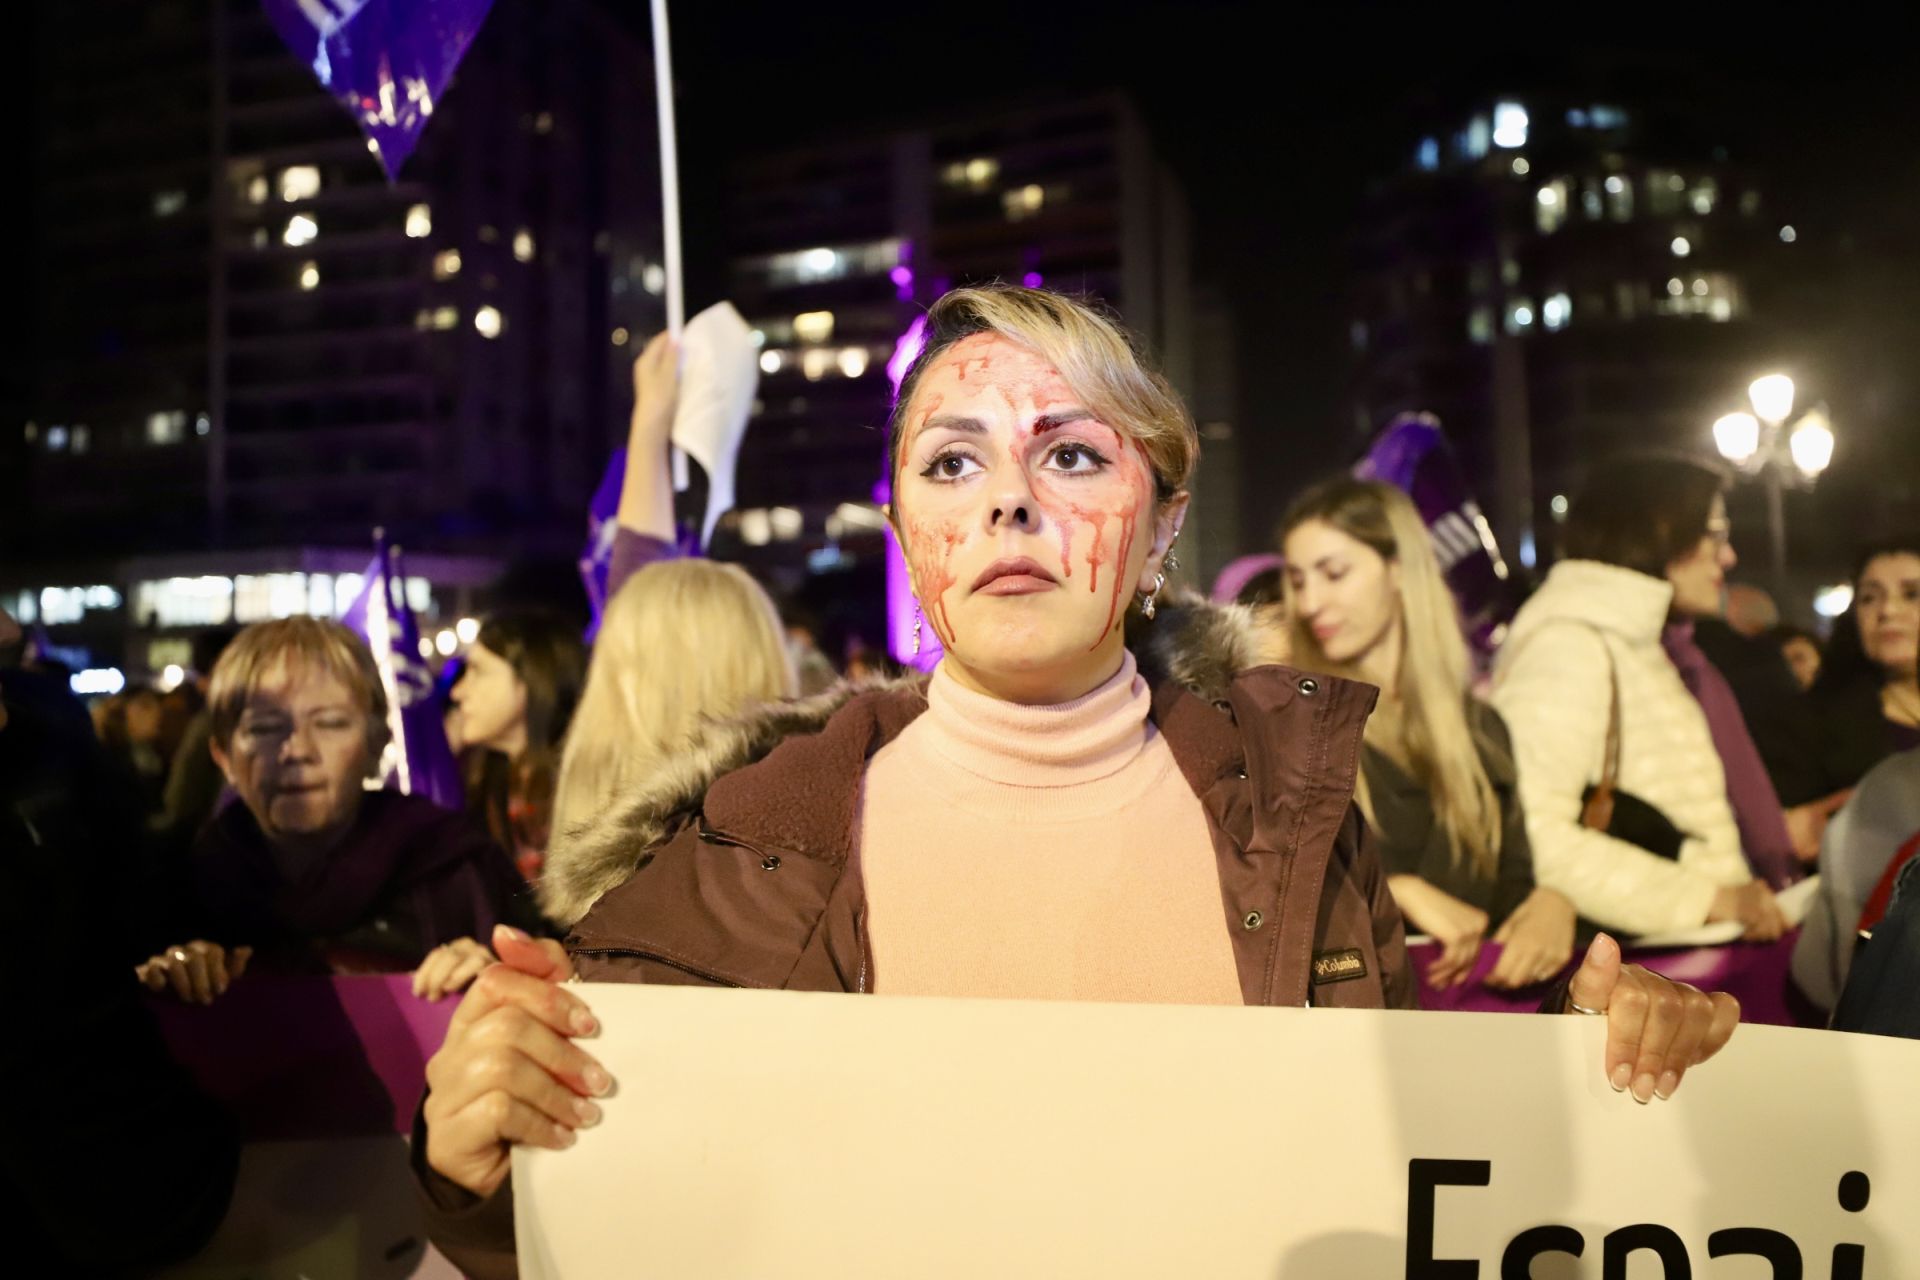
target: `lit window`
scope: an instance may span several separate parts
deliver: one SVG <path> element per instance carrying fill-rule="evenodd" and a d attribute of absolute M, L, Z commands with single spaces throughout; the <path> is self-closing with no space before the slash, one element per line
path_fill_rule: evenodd
<path fill-rule="evenodd" d="M 1458 149 L 1465 158 L 1478 159 L 1486 155 L 1490 141 L 1490 127 L 1486 116 L 1476 116 L 1469 123 L 1468 127 L 1459 137 L 1457 141 Z"/>
<path fill-rule="evenodd" d="M 660 264 L 648 263 L 644 268 L 642 274 L 642 284 L 646 292 L 653 295 L 660 295 L 664 290 L 666 279 L 664 269 Z"/>
<path fill-rule="evenodd" d="M 264 249 L 268 246 L 270 239 L 268 230 L 264 227 L 255 227 L 251 236 L 252 247 L 256 249 Z"/>
<path fill-rule="evenodd" d="M 484 337 L 490 339 L 498 338 L 505 328 L 505 321 L 499 309 L 491 305 L 483 305 L 474 312 L 474 327 Z"/>
<path fill-rule="evenodd" d="M 30 421 L 25 424 L 24 434 L 26 442 L 30 444 L 35 443 L 38 438 L 38 428 L 36 423 Z"/>
<path fill-rule="evenodd" d="M 436 308 L 432 314 L 432 327 L 437 330 L 445 331 L 455 328 L 459 321 L 459 313 L 458 308 L 450 305 Z"/>
<path fill-rule="evenodd" d="M 1501 268 L 1501 278 L 1504 285 L 1512 286 L 1519 283 L 1521 276 L 1520 263 L 1515 259 L 1509 258 L 1503 260 Z"/>
<path fill-rule="evenodd" d="M 772 539 L 772 525 L 768 512 L 764 509 L 746 509 L 739 512 L 738 527 L 742 541 L 749 546 L 766 546 Z"/>
<path fill-rule="evenodd" d="M 1626 112 L 1618 107 L 1594 105 L 1589 112 L 1589 122 L 1594 129 L 1617 129 L 1626 127 L 1628 118 Z"/>
<path fill-rule="evenodd" d="M 1562 293 L 1547 297 L 1541 307 L 1540 317 L 1545 328 L 1550 331 L 1558 331 L 1567 325 L 1571 318 L 1572 304 L 1569 295 Z"/>
<path fill-rule="evenodd" d="M 515 233 L 512 244 L 512 251 L 516 260 L 523 263 L 532 261 L 535 255 L 534 239 L 528 229 L 522 228 Z"/>
<path fill-rule="evenodd" d="M 1511 334 L 1517 334 L 1531 327 L 1534 322 L 1535 315 L 1531 301 L 1521 298 L 1509 304 L 1506 316 L 1506 331 Z"/>
<path fill-rule="evenodd" d="M 1518 103 L 1504 102 L 1495 105 L 1493 116 L 1492 140 L 1494 145 L 1506 149 L 1520 148 L 1526 145 L 1529 129 L 1529 117 L 1525 108 Z"/>
<path fill-rule="evenodd" d="M 767 513 L 772 533 L 775 539 L 781 541 L 793 541 L 799 539 L 804 531 L 804 518 L 799 510 L 789 507 L 776 507 Z"/>
<path fill-rule="evenodd" d="M 166 445 L 178 443 L 184 439 L 186 418 L 186 413 L 181 410 L 155 412 L 149 415 L 146 424 L 146 439 L 150 445 Z"/>
<path fill-rule="evenodd" d="M 445 281 L 457 275 L 462 268 L 462 258 L 458 249 L 450 248 L 435 254 L 432 264 L 432 276 L 437 281 Z"/>
<path fill-rule="evenodd" d="M 1685 182 L 1684 178 L 1677 174 L 1670 174 L 1667 179 L 1667 187 L 1671 192 L 1678 193 L 1685 189 Z"/>
<path fill-rule="evenodd" d="M 808 380 L 817 381 L 826 376 L 833 363 L 833 356 L 826 349 L 812 348 L 802 354 L 802 370 Z"/>
<path fill-rule="evenodd" d="M 432 233 L 432 216 L 430 206 L 421 202 L 410 207 L 405 218 L 405 235 L 410 238 L 426 238 Z"/>
<path fill-rule="evenodd" d="M 550 134 L 554 126 L 554 119 L 552 113 L 548 111 L 541 111 L 535 116 L 533 124 L 535 133 L 542 135 Z"/>
<path fill-rule="evenodd" d="M 1036 184 L 1032 184 L 1002 194 L 1003 211 L 1009 220 L 1020 220 L 1036 213 L 1043 207 L 1045 200 L 1044 188 Z"/>
<path fill-rule="evenodd" d="M 969 187 L 975 190 L 984 190 L 999 174 L 999 161 L 989 157 L 977 157 L 972 159 L 949 164 L 942 170 L 942 178 L 948 185 Z"/>
<path fill-rule="evenodd" d="M 184 190 L 171 189 L 156 193 L 153 198 L 152 207 L 155 217 L 168 217 L 180 212 L 186 207 L 187 195 Z"/>
<path fill-rule="evenodd" d="M 1685 237 L 1675 237 L 1672 241 L 1670 247 L 1674 257 L 1686 257 L 1691 253 L 1692 247 L 1691 242 Z"/>
<path fill-rule="evenodd" d="M 1439 167 L 1440 149 L 1437 139 L 1429 137 L 1422 140 L 1416 152 L 1416 166 L 1426 171 L 1434 171 Z"/>
<path fill-rule="evenodd" d="M 196 435 L 204 437 L 210 433 L 211 422 L 208 414 L 202 413 L 195 418 L 195 427 Z"/>
<path fill-rule="evenodd" d="M 1732 320 L 1734 315 L 1734 305 L 1732 299 L 1725 297 L 1714 297 L 1709 300 L 1707 313 L 1711 319 L 1717 322 L 1726 322 Z"/>
<path fill-rule="evenodd" d="M 236 623 L 245 624 L 306 614 L 309 610 L 312 597 L 305 572 L 282 572 L 237 576 L 233 581 L 233 618 Z"/>
<path fill-rule="evenodd" d="M 1779 235 L 1780 240 L 1784 243 L 1794 243 L 1797 239 L 1797 233 L 1795 228 L 1791 225 L 1785 225 L 1780 228 Z"/>
<path fill-rule="evenodd" d="M 264 175 L 255 175 L 250 179 L 247 189 L 247 198 L 249 202 L 256 205 L 265 203 L 270 193 L 270 185 Z"/>
<path fill-rule="evenodd" d="M 1555 517 L 1563 519 L 1568 513 L 1570 504 L 1568 498 L 1563 494 L 1557 494 L 1550 500 L 1550 510 Z"/>
<path fill-rule="evenodd" d="M 196 578 L 178 577 L 140 582 L 135 587 L 133 609 L 136 627 L 221 626 L 232 621 L 233 580 L 225 577 L 207 576 Z"/>
<path fill-rule="evenodd" d="M 1670 296 L 1678 298 L 1686 294 L 1686 285 L 1680 278 L 1671 278 L 1667 283 L 1667 290 Z"/>
<path fill-rule="evenodd" d="M 316 262 L 308 261 L 302 264 L 299 275 L 299 288 L 304 291 L 311 291 L 319 286 L 321 278 L 320 271 Z"/>
<path fill-rule="evenodd" d="M 72 452 L 78 454 L 87 452 L 90 444 L 90 428 L 84 424 L 74 425 L 71 441 Z"/>
<path fill-rule="evenodd" d="M 859 378 L 866 372 L 869 362 L 868 352 L 862 347 L 848 347 L 841 351 L 838 358 L 838 364 L 841 371 L 847 378 Z"/>
<path fill-rule="evenodd" d="M 64 425 L 53 425 L 48 428 L 46 439 L 47 448 L 51 451 L 62 451 L 66 449 L 68 442 L 68 428 Z"/>
<path fill-rule="evenodd" d="M 1677 193 L 1685 187 L 1684 179 L 1670 171 L 1650 170 L 1647 175 L 1647 189 L 1649 209 L 1656 216 L 1665 216 L 1680 213 L 1680 203 Z"/>
<path fill-rule="evenodd" d="M 1514 175 L 1523 177 L 1529 174 L 1531 170 L 1530 162 L 1523 156 L 1516 156 L 1511 163 L 1511 170 Z"/>
<path fill-rule="evenodd" d="M 457 633 L 450 629 L 442 629 L 436 635 L 434 641 L 435 646 L 440 656 L 449 657 L 455 653 L 458 647 Z"/>
<path fill-rule="evenodd" d="M 1617 195 L 1623 193 L 1627 187 L 1626 179 L 1619 175 L 1610 175 L 1605 182 L 1605 188 L 1608 194 Z"/>
<path fill-rule="evenodd" d="M 1709 287 L 1707 281 L 1703 278 L 1696 278 L 1692 283 L 1691 290 L 1692 294 L 1697 297 L 1704 297 L 1708 295 L 1709 291 Z"/>
<path fill-rule="evenodd" d="M 611 334 L 612 345 L 619 346 L 626 345 L 630 338 L 630 332 L 625 326 L 615 327 Z"/>
<path fill-rule="evenodd" d="M 1584 108 L 1570 108 L 1566 114 L 1566 119 L 1569 126 L 1575 128 L 1586 128 L 1589 123 L 1589 114 Z"/>
<path fill-rule="evenodd" d="M 1594 180 L 1588 179 L 1583 186 L 1582 195 L 1582 210 L 1588 220 L 1600 220 L 1604 214 L 1604 204 L 1600 188 Z"/>
<path fill-rule="evenodd" d="M 288 220 L 282 238 L 284 244 L 294 247 L 304 246 L 317 238 L 318 230 L 317 222 L 307 214 L 296 214 Z"/>
<path fill-rule="evenodd" d="M 1538 188 L 1536 199 L 1536 227 L 1543 234 L 1551 234 L 1563 224 L 1568 214 L 1567 183 L 1565 179 L 1556 179 Z"/>
<path fill-rule="evenodd" d="M 749 334 L 749 339 L 752 345 L 756 348 L 764 347 L 766 340 L 766 334 L 763 328 L 753 328 Z"/>
<path fill-rule="evenodd" d="M 1752 217 L 1760 211 L 1761 201 L 1760 193 L 1755 190 L 1749 190 L 1742 193 L 1739 203 L 1740 212 L 1743 217 Z"/>
<path fill-rule="evenodd" d="M 794 316 L 793 327 L 796 336 L 801 342 L 816 343 L 824 343 L 830 340 L 834 329 L 834 312 L 824 310 L 804 313 Z"/>
<path fill-rule="evenodd" d="M 462 644 L 472 644 L 477 640 L 479 625 L 479 620 L 470 616 L 459 619 L 454 628 L 458 639 Z"/>
<path fill-rule="evenodd" d="M 1717 183 L 1712 177 L 1703 177 L 1696 184 L 1690 194 L 1689 200 L 1694 213 L 1701 215 L 1711 214 L 1715 206 L 1718 195 Z"/>
<path fill-rule="evenodd" d="M 1470 314 L 1468 322 L 1468 331 L 1471 341 L 1477 344 L 1486 344 L 1492 341 L 1494 333 L 1492 311 L 1486 307 L 1477 307 Z"/>
<path fill-rule="evenodd" d="M 312 198 L 318 194 L 321 188 L 321 175 L 317 166 L 309 165 L 290 166 L 281 172 L 279 179 L 280 198 L 284 202 L 293 202 Z"/>
<path fill-rule="evenodd" d="M 778 350 L 765 350 L 759 356 L 759 366 L 763 373 L 771 375 L 779 372 L 784 365 L 784 353 Z"/>

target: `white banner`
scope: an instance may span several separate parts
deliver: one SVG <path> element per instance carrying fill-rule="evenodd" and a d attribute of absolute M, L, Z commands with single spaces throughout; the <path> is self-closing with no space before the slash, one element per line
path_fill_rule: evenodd
<path fill-rule="evenodd" d="M 605 1028 L 588 1046 L 619 1082 L 601 1123 L 566 1152 L 516 1151 L 514 1177 L 522 1277 L 1258 1277 L 1262 1280 L 1575 1280 L 1762 1280 L 1892 1280 L 1920 1273 L 1920 1042 L 1747 1026 L 1669 1102 L 1642 1107 L 1601 1080 L 1602 1018 L 966 1001 L 586 984 L 578 988 Z"/>

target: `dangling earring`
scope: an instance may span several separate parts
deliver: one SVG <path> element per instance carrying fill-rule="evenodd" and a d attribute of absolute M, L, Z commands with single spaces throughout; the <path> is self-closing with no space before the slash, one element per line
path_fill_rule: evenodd
<path fill-rule="evenodd" d="M 916 658 L 921 655 L 922 645 L 923 616 L 920 604 L 916 601 L 915 612 L 915 619 L 913 631 L 913 654 Z"/>
<path fill-rule="evenodd" d="M 1179 534 L 1177 530 L 1169 541 L 1169 548 L 1163 559 L 1164 570 L 1168 573 L 1176 572 L 1180 566 L 1180 562 L 1174 551 L 1174 546 L 1177 542 Z"/>
<path fill-rule="evenodd" d="M 1153 590 L 1146 594 L 1141 606 L 1142 615 L 1146 620 L 1151 621 L 1155 618 L 1157 609 L 1156 598 L 1165 585 L 1166 579 L 1165 573 L 1157 573 Z"/>

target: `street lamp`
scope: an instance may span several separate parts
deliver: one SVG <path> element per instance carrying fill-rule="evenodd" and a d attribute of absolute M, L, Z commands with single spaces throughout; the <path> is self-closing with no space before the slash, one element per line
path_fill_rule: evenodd
<path fill-rule="evenodd" d="M 1786 546 L 1784 488 L 1789 484 L 1808 488 L 1831 463 L 1836 439 L 1824 405 L 1808 410 L 1788 429 L 1797 390 L 1789 375 L 1775 373 L 1756 378 L 1747 389 L 1752 412 L 1738 411 L 1725 414 L 1714 422 L 1712 430 L 1717 451 L 1742 471 L 1763 479 L 1767 486 L 1773 581 L 1777 592 L 1786 588 Z"/>

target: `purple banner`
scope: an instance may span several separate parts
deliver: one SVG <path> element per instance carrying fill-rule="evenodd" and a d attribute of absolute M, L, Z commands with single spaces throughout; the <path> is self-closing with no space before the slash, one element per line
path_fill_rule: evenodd
<path fill-rule="evenodd" d="M 456 68 L 491 7 L 493 0 L 262 0 L 268 17 L 289 49 L 312 69 L 320 84 L 354 117 L 392 181 L 416 146 Z"/>
<path fill-rule="evenodd" d="M 590 644 L 595 640 L 607 600 L 607 588 L 617 525 L 617 512 L 623 487 L 627 453 L 623 447 L 613 452 L 603 476 L 590 501 L 588 515 L 588 536 L 577 566 L 591 607 L 591 620 L 584 639 Z"/>
<path fill-rule="evenodd" d="M 422 660 L 419 629 L 406 598 L 398 550 L 388 546 L 383 532 L 376 531 L 376 554 L 366 571 L 362 592 L 339 618 L 341 622 L 364 638 L 372 652 L 387 696 L 390 742 L 380 764 L 384 785 L 402 793 L 424 795 L 443 807 L 456 810 L 462 807 L 463 793 L 459 772 L 446 738 L 444 723 L 445 707 L 436 695 L 433 673 Z"/>
<path fill-rule="evenodd" d="M 1436 418 L 1422 414 L 1401 416 L 1388 426 L 1354 470 L 1356 477 L 1389 483 L 1409 494 L 1429 529 L 1439 563 L 1458 604 L 1464 631 L 1482 653 L 1490 652 L 1514 610 L 1507 569 L 1490 527 L 1472 495 L 1463 472 Z"/>

